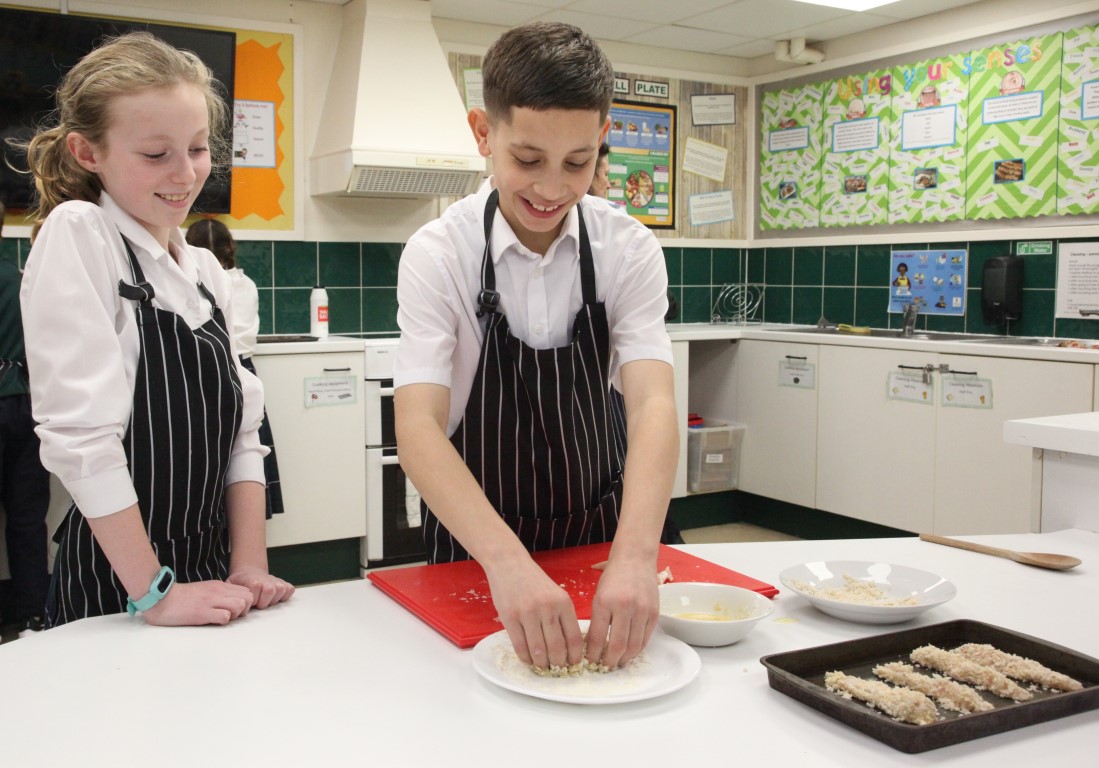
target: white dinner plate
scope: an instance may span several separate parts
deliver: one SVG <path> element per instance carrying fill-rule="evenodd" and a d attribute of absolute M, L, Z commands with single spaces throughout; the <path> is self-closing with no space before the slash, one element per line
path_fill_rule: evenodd
<path fill-rule="evenodd" d="M 500 631 L 481 640 L 473 649 L 473 667 L 483 678 L 503 688 L 530 696 L 558 702 L 593 705 L 622 703 L 658 697 L 676 691 L 690 683 L 697 675 L 701 666 L 700 657 L 693 648 L 657 629 L 641 656 L 626 667 L 606 674 L 590 673 L 575 677 L 555 678 L 538 676 L 518 660 L 506 631 Z M 581 629 L 586 632 L 588 621 L 580 621 Z"/>
<path fill-rule="evenodd" d="M 811 562 L 787 568 L 780 573 L 780 582 L 786 587 L 810 602 L 815 607 L 825 613 L 847 621 L 875 624 L 891 624 L 906 621 L 933 607 L 951 600 L 958 592 L 952 583 L 939 575 L 909 567 L 881 562 L 840 560 Z M 799 588 L 796 583 L 819 589 L 842 589 L 846 583 L 845 576 L 872 583 L 889 596 L 895 598 L 915 597 L 918 601 L 915 605 L 867 605 L 810 594 Z"/>

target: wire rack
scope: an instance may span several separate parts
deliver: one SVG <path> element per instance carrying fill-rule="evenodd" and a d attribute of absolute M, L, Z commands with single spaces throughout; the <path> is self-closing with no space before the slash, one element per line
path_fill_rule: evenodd
<path fill-rule="evenodd" d="M 756 319 L 756 314 L 762 302 L 763 296 L 763 286 L 759 284 L 724 284 L 716 299 L 711 312 L 711 322 L 716 323 L 747 324 L 761 321 Z"/>

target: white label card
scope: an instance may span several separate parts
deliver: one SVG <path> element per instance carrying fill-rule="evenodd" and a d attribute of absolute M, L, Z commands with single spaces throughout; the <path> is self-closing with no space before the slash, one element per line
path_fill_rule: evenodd
<path fill-rule="evenodd" d="M 325 376 L 304 379 L 304 404 L 306 408 L 353 404 L 357 402 L 357 379 L 353 376 Z"/>
<path fill-rule="evenodd" d="M 927 405 L 933 405 L 933 384 L 924 382 L 923 377 L 919 374 L 908 373 L 899 371 L 889 373 L 887 384 L 887 399 L 919 403 Z"/>
<path fill-rule="evenodd" d="M 959 375 L 943 374 L 942 379 L 942 406 L 981 409 L 992 409 L 993 405 L 991 380 L 967 375 Z"/>

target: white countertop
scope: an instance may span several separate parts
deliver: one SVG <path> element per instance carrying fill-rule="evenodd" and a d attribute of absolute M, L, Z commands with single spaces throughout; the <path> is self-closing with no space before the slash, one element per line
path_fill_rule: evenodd
<path fill-rule="evenodd" d="M 1004 421 L 1004 440 L 1008 443 L 1092 456 L 1099 456 L 1099 412 L 1087 412 L 1083 413 Z"/>
<path fill-rule="evenodd" d="M 566 765 L 693 766 L 758 765 L 850 768 L 927 765 L 975 768 L 1046 764 L 1095 765 L 1099 710 L 917 755 L 902 754 L 769 688 L 760 656 L 966 617 L 1026 633 L 1099 657 L 1099 534 L 1065 530 L 1059 533 L 971 537 L 1000 546 L 1082 557 L 1085 565 L 1068 572 L 1043 571 L 1002 559 L 921 542 L 917 538 L 689 545 L 684 550 L 776 585 L 782 568 L 817 559 L 874 559 L 932 570 L 957 584 L 958 597 L 905 625 L 855 625 L 826 616 L 786 591 L 776 597 L 775 613 L 740 644 L 701 650 L 702 672 L 690 685 L 665 697 L 627 704 L 588 707 L 543 701 L 498 688 L 475 674 L 469 651 L 460 650 L 365 580 L 302 588 L 288 604 L 257 612 L 224 628 L 154 628 L 122 615 L 82 621 L 0 647 L 0 717 L 4 765 L 223 766 L 425 765 L 432 761 L 455 766 L 518 764 L 559 768 Z"/>

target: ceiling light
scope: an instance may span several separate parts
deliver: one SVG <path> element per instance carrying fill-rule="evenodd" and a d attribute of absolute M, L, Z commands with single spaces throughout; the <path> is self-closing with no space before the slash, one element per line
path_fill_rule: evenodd
<path fill-rule="evenodd" d="M 859 12 L 890 4 L 898 0 L 796 0 L 796 2 L 808 3 L 814 5 L 825 6 L 839 9 Z"/>

